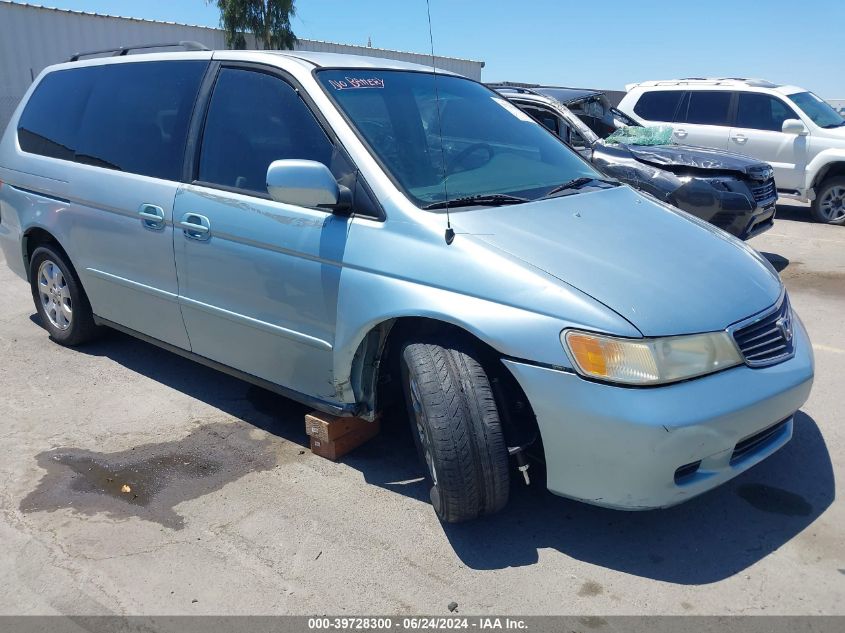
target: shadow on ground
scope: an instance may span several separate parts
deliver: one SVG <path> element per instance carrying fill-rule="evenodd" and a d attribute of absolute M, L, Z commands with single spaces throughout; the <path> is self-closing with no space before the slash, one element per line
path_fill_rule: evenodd
<path fill-rule="evenodd" d="M 732 576 L 770 554 L 807 528 L 833 501 L 835 486 L 829 453 L 815 421 L 801 411 L 796 415 L 793 439 L 782 450 L 729 483 L 687 503 L 666 510 L 628 513 L 603 509 L 553 496 L 536 482 L 528 488 L 513 476 L 511 500 L 504 513 L 466 524 L 444 526 L 444 532 L 457 556 L 471 569 L 490 570 L 535 564 L 540 549 L 553 549 L 569 557 L 638 576 L 682 584 L 706 584 Z M 218 408 L 250 424 L 305 447 L 307 443 L 302 417 L 308 408 L 115 331 L 80 351 L 104 357 Z M 342 460 L 346 465 L 360 471 L 367 482 L 419 500 L 428 501 L 428 488 L 421 479 L 413 442 L 404 422 L 387 421 L 382 434 Z"/>
<path fill-rule="evenodd" d="M 810 205 L 782 204 L 776 205 L 775 227 L 777 226 L 777 222 L 781 220 L 795 221 L 799 222 L 814 223 L 809 206 Z"/>
<path fill-rule="evenodd" d="M 680 584 L 703 584 L 715 582 L 740 572 L 785 544 L 812 523 L 833 502 L 835 485 L 828 450 L 814 420 L 800 411 L 796 416 L 793 440 L 778 453 L 726 484 L 684 504 L 665 510 L 624 513 L 557 498 L 536 486 L 529 491 L 515 490 L 506 512 L 474 525 L 445 526 L 445 532 L 457 554 L 465 564 L 476 569 L 494 569 L 532 564 L 538 560 L 538 549 L 552 548 L 576 559 L 635 575 Z"/>

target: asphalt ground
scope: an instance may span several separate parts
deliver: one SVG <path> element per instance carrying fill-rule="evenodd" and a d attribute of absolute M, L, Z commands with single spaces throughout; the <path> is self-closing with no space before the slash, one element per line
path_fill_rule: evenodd
<path fill-rule="evenodd" d="M 28 286 L 0 265 L 0 479 L 0 614 L 198 614 L 447 613 L 450 602 L 463 614 L 845 614 L 845 510 L 836 497 L 836 481 L 843 479 L 845 375 L 845 228 L 810 223 L 806 207 L 781 204 L 775 228 L 751 241 L 780 271 L 814 344 L 818 374 L 810 399 L 796 418 L 794 439 L 777 454 L 727 484 L 686 504 L 664 511 L 621 513 L 558 498 L 514 478 L 511 502 L 502 514 L 469 524 L 442 526 L 432 511 L 405 423 L 389 424 L 381 435 L 336 464 L 310 454 L 303 426 L 304 407 L 114 331 L 86 348 L 66 349 L 50 342 L 36 319 Z"/>

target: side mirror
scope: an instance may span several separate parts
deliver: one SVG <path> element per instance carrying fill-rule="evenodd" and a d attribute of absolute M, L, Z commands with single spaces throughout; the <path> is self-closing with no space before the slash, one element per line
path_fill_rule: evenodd
<path fill-rule="evenodd" d="M 808 131 L 804 123 L 797 119 L 785 119 L 782 125 L 782 132 L 788 134 L 792 134 L 800 136 L 804 136 L 808 135 Z"/>
<path fill-rule="evenodd" d="M 331 172 L 324 164 L 315 161 L 295 159 L 276 160 L 269 165 L 266 178 L 267 190 L 270 196 L 274 201 L 308 208 L 312 208 L 342 212 L 350 209 L 352 201 L 351 191 L 346 187 L 338 184 Z"/>

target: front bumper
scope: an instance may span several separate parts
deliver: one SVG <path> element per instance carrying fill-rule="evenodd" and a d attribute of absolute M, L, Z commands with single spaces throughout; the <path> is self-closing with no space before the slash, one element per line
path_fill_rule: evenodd
<path fill-rule="evenodd" d="M 733 189 L 720 189 L 714 186 L 705 178 L 693 178 L 670 194 L 669 201 L 675 206 L 720 228 L 742 240 L 747 240 L 772 228 L 774 223 L 776 195 L 760 202 L 756 201 L 751 189 L 746 181 L 726 179 L 725 184 Z"/>
<path fill-rule="evenodd" d="M 767 231 L 773 227 L 776 213 L 775 203 L 773 202 L 768 205 L 756 208 L 750 219 L 747 219 L 745 228 L 737 236 L 743 240 L 748 240 Z"/>
<path fill-rule="evenodd" d="M 811 345 L 803 325 L 795 319 L 795 357 L 776 365 L 755 370 L 743 365 L 716 374 L 663 387 L 627 388 L 588 381 L 572 373 L 509 360 L 503 361 L 526 393 L 536 415 L 544 446 L 548 488 L 553 493 L 607 507 L 632 510 L 667 507 L 684 501 L 726 482 L 772 454 L 792 438 L 792 416 L 808 399 L 813 379 L 814 363 Z"/>

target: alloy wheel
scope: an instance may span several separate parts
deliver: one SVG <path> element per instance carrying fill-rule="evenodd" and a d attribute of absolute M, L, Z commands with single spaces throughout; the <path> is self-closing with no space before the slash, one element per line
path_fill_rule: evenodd
<path fill-rule="evenodd" d="M 845 187 L 841 186 L 834 186 L 827 190 L 819 202 L 819 210 L 828 222 L 836 221 L 845 217 Z"/>
<path fill-rule="evenodd" d="M 72 301 L 69 288 L 61 270 L 56 263 L 50 260 L 45 260 L 39 267 L 37 276 L 39 297 L 45 314 L 52 325 L 56 328 L 63 331 L 68 329 L 72 323 L 73 313 Z"/>

